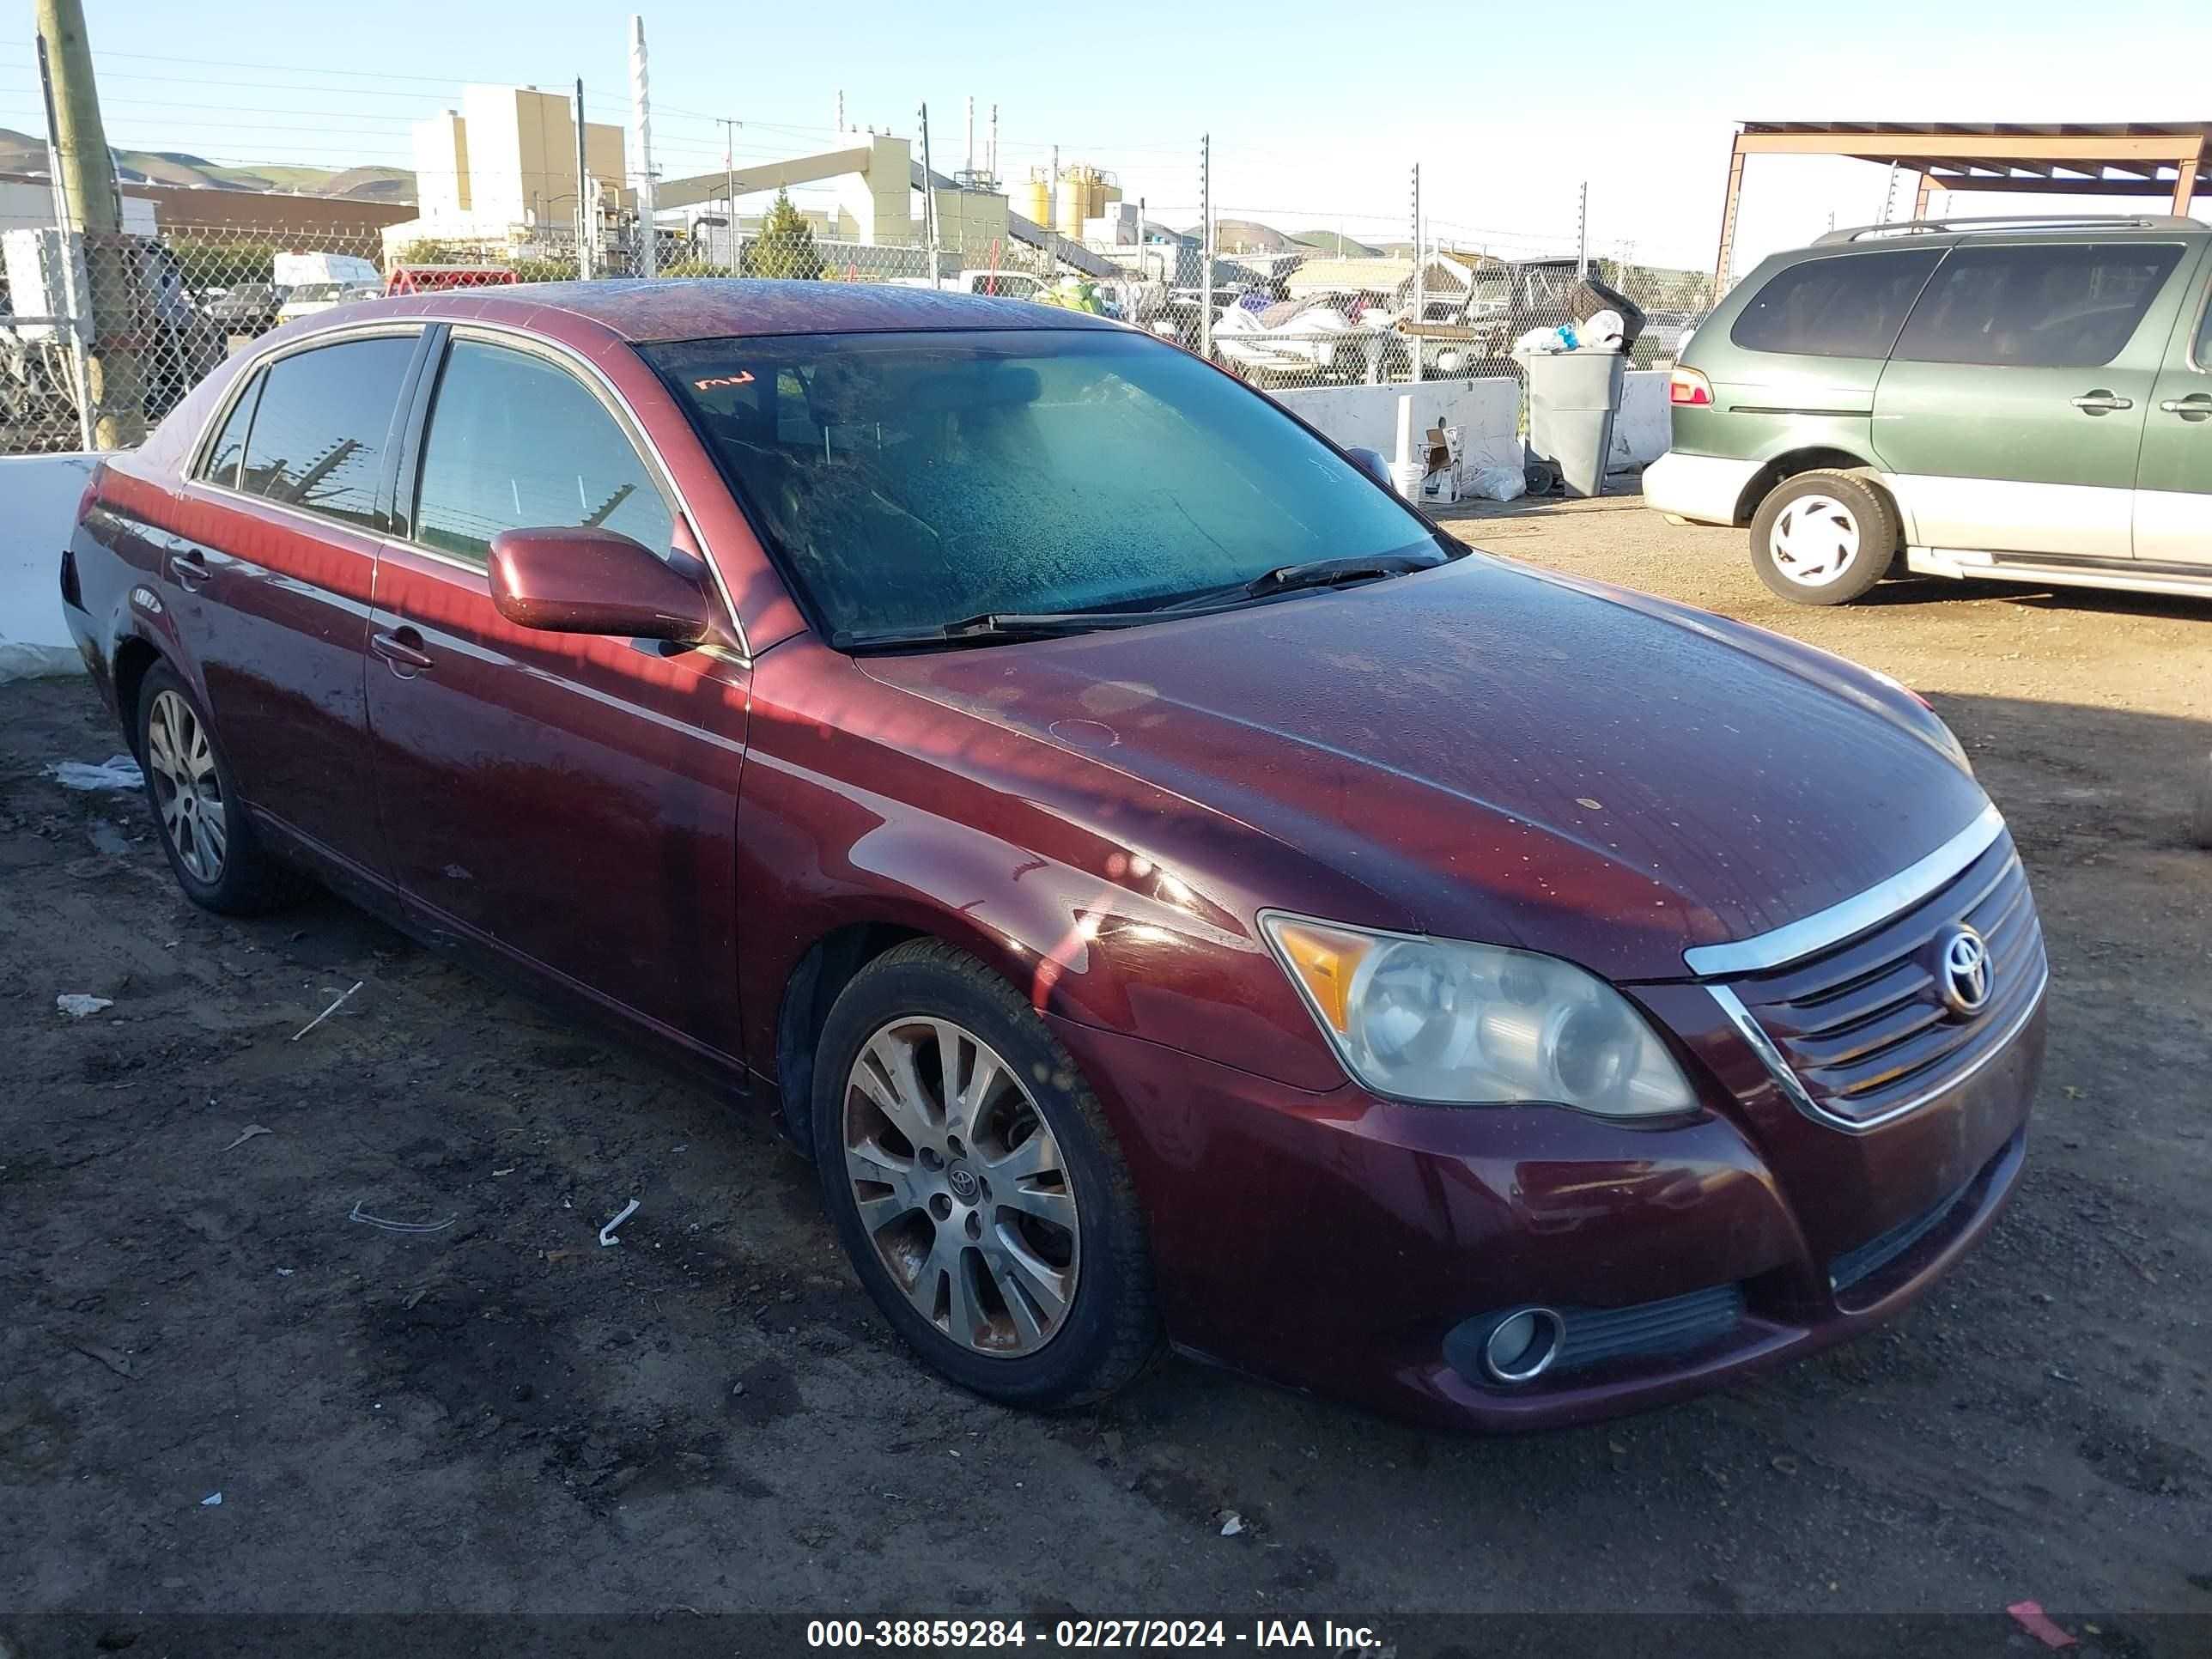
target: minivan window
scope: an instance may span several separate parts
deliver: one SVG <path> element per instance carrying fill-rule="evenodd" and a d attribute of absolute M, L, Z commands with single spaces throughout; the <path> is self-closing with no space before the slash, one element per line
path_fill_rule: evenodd
<path fill-rule="evenodd" d="M 2179 260 L 2183 249 L 2177 244 L 2119 242 L 1957 246 L 1922 295 L 1897 344 L 1895 356 L 1909 361 L 2021 367 L 2092 367 L 2107 364 L 2120 353 Z"/>
<path fill-rule="evenodd" d="M 2212 295 L 2208 295 L 2203 316 L 2197 331 L 2191 360 L 2194 366 L 2201 370 L 2212 371 Z"/>
<path fill-rule="evenodd" d="M 1729 332 L 1732 343 L 1745 349 L 1771 353 L 1879 359 L 1888 356 L 1912 302 L 1942 256 L 1938 249 L 1899 249 L 1813 258 L 1786 267 L 1771 277 L 1738 316 Z"/>
<path fill-rule="evenodd" d="M 252 423 L 239 487 L 246 491 L 359 527 L 381 531 L 377 499 L 393 413 L 417 340 L 410 334 L 353 340 L 285 356 L 269 366 Z"/>
<path fill-rule="evenodd" d="M 260 389 L 260 379 L 256 375 L 238 397 L 220 433 L 208 451 L 199 476 L 210 481 L 235 488 L 246 447 L 246 437 Z"/>
<path fill-rule="evenodd" d="M 1040 330 L 709 339 L 647 348 L 645 354 L 678 395 L 791 575 L 834 633 L 927 629 L 981 615 L 1147 607 L 1304 562 L 1440 550 L 1420 520 L 1267 398 L 1174 346 L 1117 330 Z"/>
<path fill-rule="evenodd" d="M 534 354 L 468 339 L 453 344 L 437 387 L 422 465 L 414 536 L 421 543 L 475 563 L 489 563 L 489 540 L 502 529 L 592 526 L 614 530 L 665 556 L 671 549 L 674 516 L 632 444 L 605 406 L 570 373 Z"/>

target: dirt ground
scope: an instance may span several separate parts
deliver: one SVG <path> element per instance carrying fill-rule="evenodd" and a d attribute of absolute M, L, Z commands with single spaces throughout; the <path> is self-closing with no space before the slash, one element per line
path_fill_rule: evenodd
<path fill-rule="evenodd" d="M 1498 553 L 1657 590 L 1786 631 L 1893 672 L 1935 700 L 2008 816 L 2037 885 L 2054 966 L 2050 1061 L 2023 1189 L 1984 1247 L 1900 1325 L 1747 1388 L 1587 1431 L 1489 1443 L 1432 1435 L 1170 1359 L 1107 1407 L 1058 1419 L 1003 1412 L 935 1381 L 896 1345 L 838 1256 L 807 1167 L 758 1123 L 594 1030 L 573 1028 L 329 900 L 250 925 L 196 912 L 169 880 L 139 797 L 70 793 L 41 770 L 121 747 L 81 679 L 0 690 L 0 1617 L 64 1608 L 130 1619 L 234 1613 L 801 1611 L 816 1613 L 1327 1615 L 1579 1608 L 1975 1613 L 1970 1651 L 2025 1650 L 2002 1609 L 2033 1596 L 2099 1652 L 2180 1651 L 2144 1614 L 2212 1612 L 2212 854 L 2186 842 L 2191 792 L 2212 750 L 2212 605 L 1917 582 L 1841 611 L 1789 608 L 1755 584 L 1738 533 L 1669 526 L 1631 499 L 1468 516 L 1455 527 Z M 597 1230 L 631 1197 L 641 1206 L 609 1249 Z M 113 1000 L 86 1018 L 57 1012 L 65 992 Z M 356 981 L 361 988 L 313 1032 L 294 1035 Z M 439 1228 L 389 1232 L 362 1216 Z"/>

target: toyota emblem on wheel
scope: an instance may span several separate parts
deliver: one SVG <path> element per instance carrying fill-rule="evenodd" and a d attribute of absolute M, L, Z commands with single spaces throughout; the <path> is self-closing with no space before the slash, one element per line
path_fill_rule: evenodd
<path fill-rule="evenodd" d="M 1977 932 L 1962 925 L 1954 929 L 1944 941 L 1941 960 L 1941 984 L 1945 1004 L 1961 1018 L 1972 1018 L 1987 1007 L 1991 990 L 1991 966 L 1987 945 Z"/>

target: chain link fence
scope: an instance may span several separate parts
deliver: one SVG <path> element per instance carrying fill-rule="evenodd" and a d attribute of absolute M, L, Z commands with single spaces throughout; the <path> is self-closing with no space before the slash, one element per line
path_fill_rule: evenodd
<path fill-rule="evenodd" d="M 581 247 L 569 229 L 523 230 L 491 240 L 423 236 L 405 228 L 175 229 L 149 235 L 69 234 L 51 225 L 5 230 L 0 313 L 0 454 L 68 450 L 133 441 L 226 358 L 281 324 L 368 297 L 457 287 L 653 274 L 672 279 L 733 276 L 887 283 L 1010 297 L 1114 316 L 1206 355 L 1253 385 L 1267 390 L 1518 375 L 1511 344 L 1529 330 L 1569 323 L 1583 268 L 1572 242 L 1431 222 L 1416 252 L 1409 223 L 1380 217 L 1216 208 L 1209 269 L 1202 210 L 1167 208 L 1121 224 L 1117 239 L 1083 244 L 1031 228 L 1017 236 L 1006 214 L 969 213 L 958 193 L 938 191 L 915 216 L 913 239 L 895 244 L 857 240 L 834 210 L 779 198 L 756 211 L 747 201 L 696 209 L 686 224 L 660 223 L 648 258 L 634 222 Z M 1711 301 L 1708 275 L 1592 257 L 1587 270 L 1643 310 L 1646 327 L 1632 353 L 1632 368 L 1664 367 Z"/>

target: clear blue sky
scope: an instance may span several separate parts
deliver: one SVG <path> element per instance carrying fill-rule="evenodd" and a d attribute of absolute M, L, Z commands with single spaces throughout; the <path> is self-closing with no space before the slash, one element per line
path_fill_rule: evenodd
<path fill-rule="evenodd" d="M 1018 179 L 1050 153 L 1112 169 L 1165 221 L 1195 221 L 1199 135 L 1213 135 L 1217 210 L 1295 229 L 1338 226 L 1368 240 L 1406 235 L 1411 165 L 1423 164 L 1425 209 L 1435 230 L 1510 252 L 1571 246 L 1577 183 L 1589 180 L 1593 251 L 1694 266 L 1711 258 L 1732 123 L 1737 119 L 2212 120 L 2212 0 L 2124 0 L 2087 10 L 2075 0 L 2017 0 L 1996 9 L 1866 0 L 1843 9 L 1782 0 L 1491 7 L 1291 3 L 1251 9 L 1137 1 L 1074 9 L 847 1 L 829 4 L 735 6 L 666 0 L 648 9 L 657 166 L 666 175 L 720 168 L 725 116 L 737 120 L 740 162 L 827 147 L 840 88 L 851 121 L 910 134 L 926 98 L 940 170 L 963 161 L 965 99 L 1001 106 L 1001 171 Z M 88 19 L 112 141 L 236 161 L 410 165 L 408 123 L 450 103 L 471 79 L 564 88 L 583 76 L 594 120 L 626 119 L 628 10 L 555 0 L 380 0 L 368 5 L 235 0 L 213 9 L 148 0 L 90 0 Z M 1858 163 L 1759 158 L 1751 164 L 1742 232 L 1746 258 L 1881 214 L 1883 170 Z M 0 46 L 0 125 L 43 131 L 27 7 Z M 2018 208 L 2018 198 L 1957 201 L 1963 212 Z"/>

